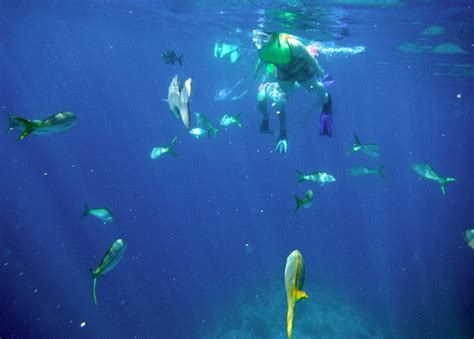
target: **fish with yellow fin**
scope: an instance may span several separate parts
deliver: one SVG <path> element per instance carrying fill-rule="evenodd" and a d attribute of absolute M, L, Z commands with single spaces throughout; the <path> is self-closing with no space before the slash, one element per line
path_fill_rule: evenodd
<path fill-rule="evenodd" d="M 93 279 L 93 300 L 95 305 L 97 305 L 96 291 L 97 279 L 99 277 L 113 269 L 120 261 L 122 259 L 126 246 L 125 242 L 121 239 L 118 239 L 111 245 L 107 251 L 98 267 L 94 269 L 90 269 Z"/>
<path fill-rule="evenodd" d="M 295 250 L 288 256 L 285 269 L 285 285 L 286 289 L 288 306 L 287 317 L 287 330 L 288 338 L 292 339 L 292 334 L 294 313 L 294 309 L 295 305 L 298 300 L 308 298 L 308 296 L 303 290 L 305 272 L 303 258 L 299 250 Z"/>

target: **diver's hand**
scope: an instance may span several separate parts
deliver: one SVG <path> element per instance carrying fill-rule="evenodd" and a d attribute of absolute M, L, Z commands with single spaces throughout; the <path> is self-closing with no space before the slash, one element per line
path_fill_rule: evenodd
<path fill-rule="evenodd" d="M 263 119 L 261 125 L 260 129 L 260 133 L 265 134 L 270 134 L 274 133 L 269 129 L 269 119 Z"/>
<path fill-rule="evenodd" d="M 275 149 L 278 153 L 282 153 L 283 154 L 287 152 L 288 148 L 288 143 L 287 139 L 286 130 L 281 130 L 280 133 L 279 138 L 277 142 L 276 149 Z"/>

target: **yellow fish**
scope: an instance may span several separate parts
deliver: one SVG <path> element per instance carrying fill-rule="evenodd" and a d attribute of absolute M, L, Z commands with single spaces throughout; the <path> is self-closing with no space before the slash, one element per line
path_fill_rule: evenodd
<path fill-rule="evenodd" d="M 304 278 L 305 272 L 303 259 L 301 253 L 297 250 L 295 250 L 288 256 L 285 269 L 285 283 L 287 295 L 288 308 L 287 315 L 287 328 L 288 338 L 292 339 L 292 333 L 294 313 L 294 308 L 297 301 L 304 298 L 308 298 L 308 296 L 303 290 Z"/>

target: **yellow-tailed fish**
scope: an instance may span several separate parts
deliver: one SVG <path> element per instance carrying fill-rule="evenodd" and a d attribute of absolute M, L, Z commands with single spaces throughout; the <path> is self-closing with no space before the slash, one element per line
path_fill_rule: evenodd
<path fill-rule="evenodd" d="M 90 269 L 93 279 L 93 301 L 97 306 L 96 289 L 97 278 L 110 271 L 119 263 L 123 256 L 126 246 L 125 242 L 121 239 L 118 239 L 111 245 L 107 251 L 98 267 L 94 270 Z"/>
<path fill-rule="evenodd" d="M 298 196 L 294 195 L 296 202 L 296 207 L 293 213 L 293 215 L 302 207 L 306 209 L 311 207 L 312 206 L 313 196 L 314 195 L 312 190 L 310 188 L 306 193 L 304 197 L 301 200 Z"/>
<path fill-rule="evenodd" d="M 36 135 L 45 135 L 57 132 L 67 132 L 71 127 L 77 123 L 77 116 L 72 112 L 65 111 L 67 112 L 60 112 L 52 115 L 43 120 L 31 120 L 16 116 L 9 115 L 9 130 L 16 129 L 20 131 L 21 133 L 17 140 L 22 140 L 31 134 Z"/>
<path fill-rule="evenodd" d="M 351 151 L 345 154 L 347 154 L 348 155 L 355 152 L 361 151 L 370 157 L 375 158 L 380 156 L 380 150 L 378 145 L 373 143 L 369 143 L 363 144 L 360 140 L 356 134 L 354 134 L 354 145 Z"/>
<path fill-rule="evenodd" d="M 103 221 L 104 224 L 112 222 L 114 220 L 114 216 L 108 208 L 94 208 L 92 209 L 88 207 L 87 202 L 85 205 L 85 210 L 82 215 L 81 219 L 88 215 L 92 215 L 99 219 Z"/>
<path fill-rule="evenodd" d="M 423 178 L 437 182 L 440 186 L 443 195 L 447 194 L 446 193 L 446 187 L 447 183 L 455 182 L 456 180 L 455 178 L 447 177 L 440 177 L 429 164 L 425 163 L 418 163 L 413 165 L 412 164 L 412 169 L 420 176 Z"/>
<path fill-rule="evenodd" d="M 294 312 L 294 308 L 297 301 L 304 298 L 308 298 L 308 296 L 303 290 L 305 272 L 303 259 L 301 254 L 299 250 L 295 250 L 288 256 L 285 269 L 285 284 L 287 296 L 288 309 L 287 314 L 287 330 L 288 338 L 292 339 L 292 335 Z"/>

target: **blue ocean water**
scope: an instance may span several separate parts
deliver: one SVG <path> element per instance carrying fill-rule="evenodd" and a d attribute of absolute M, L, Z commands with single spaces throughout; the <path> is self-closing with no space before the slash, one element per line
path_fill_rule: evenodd
<path fill-rule="evenodd" d="M 286 336 L 285 261 L 291 250 L 300 249 L 306 264 L 305 290 L 311 298 L 298 302 L 295 312 L 295 338 L 368 337 L 403 338 L 468 338 L 474 336 L 474 251 L 464 242 L 464 230 L 474 227 L 473 116 L 474 30 L 472 1 L 326 1 L 317 6 L 307 1 L 157 1 L 0 1 L 0 128 L 8 129 L 8 113 L 31 119 L 42 119 L 56 112 L 73 111 L 80 121 L 68 132 L 17 140 L 17 130 L 2 136 L 0 151 L 0 338 L 269 338 Z M 261 135 L 256 97 L 259 84 L 252 76 L 257 57 L 250 34 L 256 28 L 282 31 L 332 46 L 366 48 L 359 54 L 319 54 L 319 63 L 336 82 L 328 87 L 334 102 L 334 132 L 332 138 L 318 136 L 320 105 L 303 88 L 290 97 L 287 105 L 289 152 L 284 155 L 274 152 L 277 135 Z M 191 111 L 204 113 L 221 130 L 214 139 L 194 139 L 171 113 L 165 100 L 173 75 L 193 79 Z M 122 262 L 97 281 L 98 306 L 92 302 L 92 279 L 89 269 L 97 266 L 109 246 L 120 237 L 128 243 Z M 442 196 L 438 183 L 420 178 L 410 167 L 416 163 L 429 163 L 441 176 L 457 178 Z M 322 187 L 311 182 L 297 183 L 297 171 L 325 171 L 335 176 L 336 182 Z M 360 152 L 349 155 L 355 132 L 363 142 L 378 143 L 382 156 L 373 160 Z M 114 213 L 115 221 L 106 225 L 91 216 L 80 220 L 85 203 L 92 207 L 107 207 Z M 241 55 L 236 63 L 213 57 L 215 42 L 238 45 Z M 250 92 L 237 101 L 214 101 L 217 90 L 231 86 L 243 78 L 239 88 Z M 383 168 L 386 179 L 375 176 L 350 177 L 346 170 L 357 165 Z M 302 196 L 310 187 L 314 193 L 313 207 L 294 213 L 294 194 Z M 175 155 L 150 160 L 152 147 L 167 145 L 176 136 Z M 242 127 L 221 128 L 218 123 L 223 114 L 241 114 Z M 168 49 L 184 54 L 182 66 L 165 64 L 161 54 Z M 360 335 L 353 312 L 364 317 L 368 331 Z M 279 122 L 271 109 L 270 127 L 277 131 Z M 323 325 L 302 328 L 303 320 Z"/>

